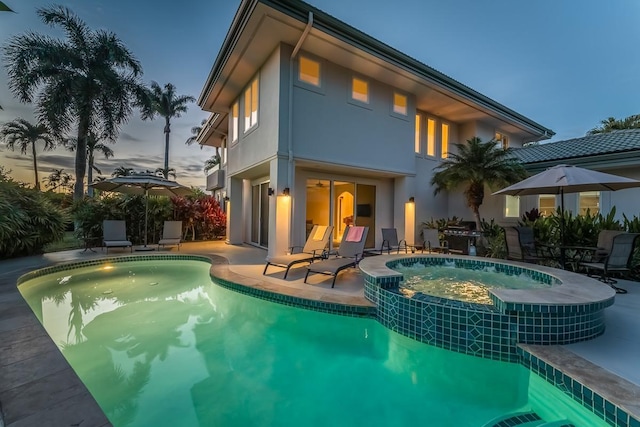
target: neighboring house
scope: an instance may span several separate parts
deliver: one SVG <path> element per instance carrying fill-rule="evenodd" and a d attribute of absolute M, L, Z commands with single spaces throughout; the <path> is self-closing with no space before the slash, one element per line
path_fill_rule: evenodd
<path fill-rule="evenodd" d="M 640 180 L 640 128 L 585 136 L 578 138 L 515 149 L 513 153 L 532 175 L 559 164 L 568 164 Z M 565 194 L 565 209 L 570 210 L 575 214 L 584 214 L 588 208 L 591 213 L 601 212 L 607 214 L 615 205 L 617 218 L 622 219 L 623 212 L 630 219 L 634 216 L 640 216 L 640 189 L 627 189 L 618 191 L 571 193 Z M 513 212 L 514 218 L 534 207 L 547 214 L 561 204 L 558 196 L 550 195 L 520 197 L 519 213 Z"/>
<path fill-rule="evenodd" d="M 380 247 L 382 227 L 396 227 L 400 238 L 418 242 L 421 221 L 470 213 L 461 193 L 434 196 L 430 181 L 434 170 L 453 144 L 477 136 L 486 141 L 497 137 L 506 146 L 521 147 L 524 143 L 546 139 L 554 135 L 552 131 L 439 72 L 301 1 L 287 0 L 248 0 L 241 3 L 199 98 L 201 108 L 212 113 L 198 138 L 201 144 L 222 147 L 223 159 L 221 168 L 208 178 L 208 189 L 224 193 L 228 211 L 227 239 L 231 244 L 249 243 L 268 248 L 268 256 L 284 253 L 290 245 L 303 244 L 313 224 L 334 225 L 333 241 L 338 242 L 346 226 L 352 224 L 370 226 L 367 247 Z"/>

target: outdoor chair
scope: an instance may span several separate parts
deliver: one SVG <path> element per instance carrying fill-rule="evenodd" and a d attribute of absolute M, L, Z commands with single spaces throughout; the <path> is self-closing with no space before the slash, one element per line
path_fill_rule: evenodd
<path fill-rule="evenodd" d="M 338 249 L 333 256 L 325 260 L 313 263 L 307 266 L 307 271 L 303 282 L 307 284 L 307 279 L 310 273 L 328 275 L 333 277 L 332 284 L 333 289 L 337 276 L 339 272 L 347 268 L 356 267 L 363 256 L 364 248 L 368 232 L 368 227 L 356 226 L 348 226 L 343 234 L 341 243 Z"/>
<path fill-rule="evenodd" d="M 441 241 L 439 236 L 439 232 L 437 229 L 423 228 L 422 233 L 423 238 L 422 253 L 426 250 L 430 253 L 434 252 L 449 253 L 448 241 Z"/>
<path fill-rule="evenodd" d="M 331 235 L 333 231 L 333 226 L 314 225 L 304 246 L 291 246 L 289 254 L 268 258 L 262 275 L 266 275 L 268 267 L 271 265 L 284 268 L 286 269 L 283 279 L 286 279 L 290 268 L 296 264 L 306 262 L 311 263 L 322 257 Z"/>
<path fill-rule="evenodd" d="M 519 226 L 517 227 L 505 227 L 504 231 L 507 254 L 507 259 L 531 263 L 542 263 L 548 261 L 556 261 L 548 246 L 536 244 L 534 237 L 534 233 L 532 227 L 525 227 Z"/>
<path fill-rule="evenodd" d="M 592 257 L 590 262 L 603 262 L 610 252 L 613 246 L 613 241 L 616 236 L 625 232 L 621 231 L 615 230 L 603 230 L 599 232 L 596 247 L 593 251 Z"/>
<path fill-rule="evenodd" d="M 380 254 L 382 254 L 386 247 L 388 255 L 392 250 L 396 250 L 398 254 L 402 249 L 406 254 L 408 249 L 407 244 L 405 239 L 398 240 L 397 229 L 395 228 L 382 228 L 382 239 L 383 239 L 380 251 Z"/>
<path fill-rule="evenodd" d="M 177 245 L 179 250 L 181 242 L 182 236 L 182 221 L 164 221 L 163 231 L 162 236 L 158 243 L 158 251 L 160 246 L 173 245 Z"/>
<path fill-rule="evenodd" d="M 126 232 L 126 224 L 124 220 L 103 220 L 103 247 L 107 247 L 106 251 L 108 252 L 109 247 L 121 247 L 123 248 L 130 247 L 133 252 L 132 243 L 128 239 Z"/>
<path fill-rule="evenodd" d="M 610 285 L 618 293 L 627 293 L 625 289 L 619 288 L 613 285 L 618 282 L 610 277 L 612 273 L 629 273 L 635 245 L 640 233 L 620 233 L 613 238 L 613 242 L 610 253 L 606 256 L 603 262 L 584 262 L 579 265 L 587 269 L 587 273 L 591 278 L 591 271 L 595 270 L 600 272 L 599 280 Z"/>

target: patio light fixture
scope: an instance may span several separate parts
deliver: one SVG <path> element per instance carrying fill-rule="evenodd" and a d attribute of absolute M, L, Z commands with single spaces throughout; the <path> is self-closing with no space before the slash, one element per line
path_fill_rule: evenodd
<path fill-rule="evenodd" d="M 268 196 L 271 196 L 275 194 L 273 193 L 275 193 L 273 188 L 269 187 L 268 190 Z"/>
<path fill-rule="evenodd" d="M 284 188 L 282 195 L 283 194 L 285 196 L 290 196 L 290 189 L 291 188 L 288 187 Z"/>
<path fill-rule="evenodd" d="M 412 196 L 410 197 L 409 198 L 409 203 L 414 203 L 415 201 L 414 197 Z"/>

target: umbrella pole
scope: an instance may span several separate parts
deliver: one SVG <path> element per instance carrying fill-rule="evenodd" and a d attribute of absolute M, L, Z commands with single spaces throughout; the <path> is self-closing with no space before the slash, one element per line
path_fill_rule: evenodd
<path fill-rule="evenodd" d="M 565 235 L 564 212 L 564 195 L 563 188 L 560 189 L 561 201 L 561 228 L 560 251 L 560 255 L 561 269 L 565 269 Z"/>
<path fill-rule="evenodd" d="M 150 251 L 155 250 L 152 248 L 147 246 L 147 238 L 148 232 L 147 234 L 148 226 L 148 188 L 145 188 L 145 219 L 144 240 L 144 246 L 140 248 L 140 247 L 135 250 L 140 251 Z"/>

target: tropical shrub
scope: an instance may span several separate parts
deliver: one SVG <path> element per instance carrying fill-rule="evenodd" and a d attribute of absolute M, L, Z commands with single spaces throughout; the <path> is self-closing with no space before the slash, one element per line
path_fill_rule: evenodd
<path fill-rule="evenodd" d="M 5 258 L 30 255 L 42 253 L 44 246 L 55 241 L 62 239 L 69 220 L 67 211 L 55 206 L 40 192 L 23 186 L 11 180 L 0 180 L 0 258 Z"/>

